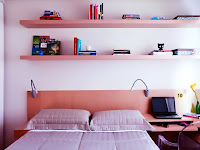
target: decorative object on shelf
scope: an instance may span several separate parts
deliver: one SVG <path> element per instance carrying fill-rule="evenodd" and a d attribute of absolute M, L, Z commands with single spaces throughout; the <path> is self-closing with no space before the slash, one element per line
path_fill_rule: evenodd
<path fill-rule="evenodd" d="M 92 50 L 91 46 L 87 45 L 89 46 L 86 46 L 86 51 L 91 51 Z"/>
<path fill-rule="evenodd" d="M 49 43 L 50 37 L 51 36 L 33 36 L 33 44 L 32 51 L 32 55 L 41 55 L 42 53 L 39 51 L 42 50 L 43 52 L 43 56 L 44 55 L 46 54 L 47 46 L 48 41 Z"/>
<path fill-rule="evenodd" d="M 40 17 L 40 20 L 62 20 L 61 16 L 60 16 L 59 12 L 55 11 L 45 10 L 43 16 Z"/>
<path fill-rule="evenodd" d="M 166 17 L 160 17 L 156 16 L 151 19 L 152 20 L 171 20 Z"/>
<path fill-rule="evenodd" d="M 76 37 L 74 37 L 74 55 L 79 55 L 79 51 L 81 51 L 81 40 Z"/>
<path fill-rule="evenodd" d="M 176 20 L 199 20 L 200 16 L 200 15 L 179 15 L 174 18 Z"/>
<path fill-rule="evenodd" d="M 145 94 L 146 97 L 148 97 L 149 91 L 147 86 L 143 80 L 142 79 L 139 79 L 135 80 L 131 88 L 131 92 L 132 91 L 134 86 L 136 82 L 140 80 L 141 81 L 143 82 L 146 87 Z"/>
<path fill-rule="evenodd" d="M 93 4 L 92 3 L 89 7 L 89 20 L 102 20 L 103 18 L 103 2 L 101 5 Z"/>
<path fill-rule="evenodd" d="M 129 49 L 114 49 L 113 51 L 113 55 L 130 55 L 131 53 Z"/>
<path fill-rule="evenodd" d="M 138 14 L 123 14 L 122 19 L 140 19 L 140 15 Z"/>
<path fill-rule="evenodd" d="M 43 55 L 43 51 L 41 50 L 39 50 L 38 55 Z"/>
<path fill-rule="evenodd" d="M 46 55 L 60 55 L 60 46 L 61 42 L 57 40 L 53 39 L 52 39 L 48 42 Z"/>
<path fill-rule="evenodd" d="M 33 98 L 36 98 L 36 96 L 38 92 L 34 84 L 33 80 L 31 80 L 31 90 L 32 88 L 31 94 Z"/>
<path fill-rule="evenodd" d="M 158 47 L 160 51 L 162 51 L 164 47 L 164 43 L 158 43 Z"/>
<path fill-rule="evenodd" d="M 195 84 L 194 84 L 190 86 L 193 91 L 194 91 L 196 98 L 197 101 L 196 106 L 196 113 L 199 114 L 200 114 L 200 106 L 199 102 L 198 97 L 197 95 L 194 87 L 197 85 Z"/>
<path fill-rule="evenodd" d="M 164 46 L 164 43 L 158 43 L 158 49 L 160 50 L 155 50 L 148 54 L 151 55 L 173 55 L 173 52 L 170 50 L 163 50 Z"/>

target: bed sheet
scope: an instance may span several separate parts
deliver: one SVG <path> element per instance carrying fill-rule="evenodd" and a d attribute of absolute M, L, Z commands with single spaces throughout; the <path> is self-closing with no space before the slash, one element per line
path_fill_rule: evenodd
<path fill-rule="evenodd" d="M 80 131 L 59 131 L 51 130 L 43 131 L 39 130 L 41 131 L 30 131 L 22 137 L 7 148 L 6 150 L 159 150 L 159 149 L 150 137 L 146 131 L 140 131 L 136 130 L 136 131 L 114 132 L 96 132 L 86 131 L 88 132 Z"/>

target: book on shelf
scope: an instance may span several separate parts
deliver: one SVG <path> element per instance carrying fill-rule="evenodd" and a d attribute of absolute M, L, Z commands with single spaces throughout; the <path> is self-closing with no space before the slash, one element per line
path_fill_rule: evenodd
<path fill-rule="evenodd" d="M 45 10 L 43 16 L 40 17 L 40 20 L 62 20 L 61 16 L 60 16 L 59 12 L 55 11 Z"/>
<path fill-rule="evenodd" d="M 129 54 L 127 55 L 131 54 L 130 50 L 128 49 L 114 49 L 113 51 L 113 55 L 126 55 Z"/>
<path fill-rule="evenodd" d="M 77 55 L 79 55 L 79 53 L 81 50 L 81 40 L 79 39 L 77 39 Z"/>
<path fill-rule="evenodd" d="M 123 14 L 122 19 L 140 19 L 140 15 L 138 14 Z"/>
<path fill-rule="evenodd" d="M 53 39 L 51 39 L 48 43 L 46 54 L 47 55 L 60 55 L 60 48 L 61 42 L 57 40 Z"/>
<path fill-rule="evenodd" d="M 173 51 L 172 49 L 173 55 L 194 55 L 195 52 L 194 49 L 174 49 Z"/>
<path fill-rule="evenodd" d="M 173 55 L 173 52 L 171 51 L 159 51 L 155 50 L 157 51 L 153 51 L 148 55 Z"/>
<path fill-rule="evenodd" d="M 89 20 L 102 20 L 103 18 L 103 2 L 101 5 L 95 4 L 93 4 L 89 5 Z"/>
<path fill-rule="evenodd" d="M 179 15 L 174 18 L 176 20 L 199 20 L 200 16 L 200 15 Z"/>
<path fill-rule="evenodd" d="M 97 52 L 95 51 L 79 51 L 79 55 L 97 55 Z"/>
<path fill-rule="evenodd" d="M 32 51 L 32 55 L 45 55 L 47 51 L 47 45 L 50 39 L 50 36 L 40 36 L 36 35 L 34 36 L 33 37 L 33 44 Z"/>
<path fill-rule="evenodd" d="M 183 116 L 188 117 L 200 119 L 200 114 L 192 113 L 186 113 L 184 114 L 183 115 Z"/>
<path fill-rule="evenodd" d="M 74 38 L 74 55 L 77 55 L 77 39 L 79 38 L 75 37 Z"/>

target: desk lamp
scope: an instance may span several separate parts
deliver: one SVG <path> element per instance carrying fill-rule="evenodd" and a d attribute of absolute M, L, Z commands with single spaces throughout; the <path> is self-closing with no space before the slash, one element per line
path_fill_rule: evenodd
<path fill-rule="evenodd" d="M 148 97 L 149 91 L 147 86 L 143 80 L 141 79 L 139 79 L 135 80 L 135 81 L 132 86 L 131 89 L 132 92 L 134 90 L 132 89 L 137 81 L 139 80 L 143 82 L 146 87 L 145 94 L 146 97 Z"/>

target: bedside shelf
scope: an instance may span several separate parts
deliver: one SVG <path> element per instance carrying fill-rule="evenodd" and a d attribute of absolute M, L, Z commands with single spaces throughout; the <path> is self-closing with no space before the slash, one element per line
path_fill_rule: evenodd
<path fill-rule="evenodd" d="M 120 19 L 118 20 L 20 20 L 20 24 L 27 28 L 199 28 L 200 26 L 200 21 L 198 20 L 126 20 Z"/>
<path fill-rule="evenodd" d="M 127 55 L 129 56 L 123 55 L 98 55 L 90 56 L 72 55 L 47 55 L 41 56 L 36 55 L 32 56 L 20 56 L 20 59 L 25 60 L 179 60 L 186 59 L 184 60 L 191 59 L 200 59 L 200 56 L 166 56 L 146 55 Z"/>

